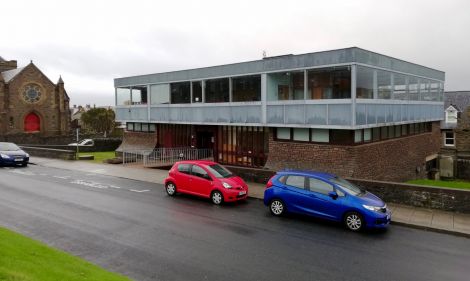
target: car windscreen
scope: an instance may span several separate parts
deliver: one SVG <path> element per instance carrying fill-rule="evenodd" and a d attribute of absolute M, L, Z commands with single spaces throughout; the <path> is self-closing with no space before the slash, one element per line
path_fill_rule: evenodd
<path fill-rule="evenodd" d="M 358 186 L 346 180 L 339 177 L 336 177 L 329 180 L 335 184 L 340 187 L 346 192 L 352 195 L 357 196 L 366 192 L 364 190 Z"/>
<path fill-rule="evenodd" d="M 21 149 L 16 145 L 12 143 L 0 143 L 0 151 L 17 151 Z"/>
<path fill-rule="evenodd" d="M 206 166 L 209 171 L 217 178 L 228 178 L 232 176 L 233 176 L 233 174 L 225 168 L 223 166 L 216 164 L 212 164 L 214 165 L 210 165 Z"/>

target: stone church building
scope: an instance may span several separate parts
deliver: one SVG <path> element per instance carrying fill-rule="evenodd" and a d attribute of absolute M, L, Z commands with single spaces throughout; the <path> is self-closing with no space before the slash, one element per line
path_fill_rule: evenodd
<path fill-rule="evenodd" d="M 40 137 L 47 137 L 68 135 L 70 130 L 70 119 L 69 98 L 64 88 L 64 83 L 61 77 L 58 79 L 57 83 L 53 83 L 32 61 L 24 67 L 18 68 L 15 60 L 8 61 L 0 57 L 0 137 L 28 135 Z"/>

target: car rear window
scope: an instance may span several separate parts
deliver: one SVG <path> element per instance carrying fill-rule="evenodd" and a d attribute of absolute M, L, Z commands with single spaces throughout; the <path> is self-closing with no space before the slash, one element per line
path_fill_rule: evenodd
<path fill-rule="evenodd" d="M 178 167 L 178 171 L 182 173 L 189 174 L 190 174 L 190 164 L 179 164 Z"/>

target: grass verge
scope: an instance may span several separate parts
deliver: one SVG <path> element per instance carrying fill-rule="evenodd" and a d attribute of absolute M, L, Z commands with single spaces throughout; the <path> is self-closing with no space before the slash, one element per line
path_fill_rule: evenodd
<path fill-rule="evenodd" d="M 444 187 L 458 189 L 465 189 L 470 190 L 470 182 L 466 181 L 449 180 L 449 181 L 438 180 L 421 179 L 417 180 L 411 180 L 406 182 L 408 183 L 420 185 L 423 185 L 440 187 Z"/>
<path fill-rule="evenodd" d="M 92 155 L 94 156 L 94 160 L 90 160 L 90 162 L 103 163 L 103 160 L 113 158 L 115 157 L 115 153 L 114 151 L 111 151 L 107 152 L 80 152 L 79 154 L 80 156 L 85 155 Z"/>
<path fill-rule="evenodd" d="M 59 250 L 54 249 L 42 243 L 29 238 L 1 227 L 0 228 L 0 280 L 11 281 L 28 281 L 39 280 L 43 281 L 56 280 L 66 280 L 70 281 L 81 280 L 99 280 L 103 281 L 112 280 L 131 280 L 126 277 L 113 273 L 107 271 L 80 258 L 71 255 Z"/>

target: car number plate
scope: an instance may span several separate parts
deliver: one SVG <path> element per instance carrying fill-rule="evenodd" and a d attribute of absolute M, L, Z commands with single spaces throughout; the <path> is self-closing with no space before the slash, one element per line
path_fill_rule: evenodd
<path fill-rule="evenodd" d="M 24 160 L 20 158 L 16 158 L 14 161 L 19 162 Z"/>
<path fill-rule="evenodd" d="M 240 190 L 239 195 L 245 195 L 246 193 L 246 191 L 241 191 Z"/>
<path fill-rule="evenodd" d="M 387 217 L 387 220 L 390 220 L 390 215 L 387 215 L 386 219 Z"/>

